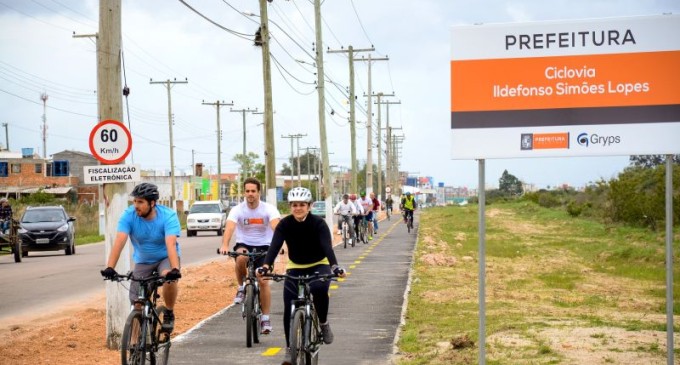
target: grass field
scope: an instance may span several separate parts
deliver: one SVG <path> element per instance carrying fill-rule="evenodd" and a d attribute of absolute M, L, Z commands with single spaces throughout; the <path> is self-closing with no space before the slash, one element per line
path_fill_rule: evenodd
<path fill-rule="evenodd" d="M 486 364 L 666 364 L 665 259 L 665 233 L 619 226 L 610 226 L 585 219 L 570 217 L 565 211 L 546 209 L 527 201 L 488 205 L 486 212 Z M 423 211 L 420 217 L 418 242 L 415 255 L 406 322 L 400 335 L 398 364 L 478 364 L 478 205 L 469 205 L 464 207 L 439 207 Z M 674 289 L 675 314 L 679 312 L 680 293 Z M 676 263 L 680 236 L 675 229 L 674 249 Z M 680 268 L 675 264 L 674 284 L 678 287 Z M 674 344 L 676 359 L 680 342 L 676 332 Z"/>

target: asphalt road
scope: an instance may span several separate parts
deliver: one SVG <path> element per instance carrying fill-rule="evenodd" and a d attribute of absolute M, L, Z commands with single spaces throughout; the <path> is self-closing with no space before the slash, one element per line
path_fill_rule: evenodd
<path fill-rule="evenodd" d="M 105 265 L 105 247 L 103 242 L 92 244 L 77 246 L 75 255 L 65 256 L 64 251 L 44 252 L 30 252 L 28 257 L 24 257 L 21 263 L 14 263 L 12 255 L 0 255 L 0 292 L 2 296 L 0 303 L 0 322 L 14 317 L 48 311 L 88 298 L 95 294 L 104 292 L 105 286 L 99 272 Z M 195 265 L 215 258 L 215 250 L 221 243 L 221 237 L 212 232 L 198 233 L 198 236 L 187 238 L 183 231 L 180 240 L 183 266 Z"/>
<path fill-rule="evenodd" d="M 376 365 L 389 364 L 403 308 L 417 231 L 408 233 L 404 224 L 397 219 L 381 222 L 378 236 L 367 244 L 345 249 L 340 246 L 335 247 L 338 260 L 348 271 L 349 275 L 344 281 L 335 283 L 331 288 L 331 304 L 329 318 L 335 337 L 335 343 L 320 347 L 319 363 L 326 365 L 341 364 L 367 364 Z M 204 321 L 191 330 L 173 340 L 169 363 L 173 365 L 188 364 L 281 364 L 286 341 L 283 334 L 282 283 L 272 283 L 272 323 L 275 329 L 271 335 L 261 336 L 260 343 L 247 348 L 245 342 L 245 323 L 241 315 L 241 307 L 232 305 Z"/>

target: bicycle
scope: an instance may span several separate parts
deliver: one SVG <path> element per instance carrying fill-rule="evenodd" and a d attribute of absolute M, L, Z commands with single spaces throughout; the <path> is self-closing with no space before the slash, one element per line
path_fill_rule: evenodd
<path fill-rule="evenodd" d="M 355 240 L 352 239 L 350 230 L 349 229 L 350 225 L 349 223 L 350 215 L 347 215 L 337 214 L 340 215 L 342 220 L 341 227 L 342 227 L 341 232 L 341 236 L 343 240 L 343 241 L 344 248 L 346 248 L 349 241 L 351 241 L 351 246 L 354 247 L 355 245 Z"/>
<path fill-rule="evenodd" d="M 386 213 L 386 216 L 389 222 L 391 219 L 392 212 L 392 208 L 391 206 L 387 206 L 385 209 Z"/>
<path fill-rule="evenodd" d="M 162 321 L 168 309 L 164 306 L 157 306 L 157 299 L 161 297 L 158 293 L 158 288 L 168 281 L 156 271 L 148 278 L 135 278 L 130 271 L 127 275 L 116 274 L 114 278 L 104 279 L 119 282 L 126 280 L 138 282 L 139 286 L 138 294 L 124 327 L 121 344 L 121 365 L 144 365 L 147 361 L 152 365 L 167 365 L 171 346 L 170 333 L 162 330 Z"/>
<path fill-rule="evenodd" d="M 250 252 L 243 253 L 234 251 L 230 251 L 225 254 L 236 259 L 239 256 L 244 256 L 248 258 L 247 273 L 244 279 L 244 283 L 245 299 L 242 303 L 241 307 L 243 319 L 246 321 L 246 345 L 248 348 L 252 347 L 252 343 L 259 343 L 259 336 L 261 329 L 261 322 L 262 310 L 260 300 L 260 292 L 259 283 L 256 274 L 255 262 L 257 258 L 265 256 L 267 253 L 266 251 Z M 218 255 L 221 251 L 217 249 Z"/>
<path fill-rule="evenodd" d="M 293 301 L 293 307 L 291 313 L 291 323 L 289 340 L 292 359 L 292 365 L 314 365 L 318 364 L 318 357 L 323 338 L 318 317 L 313 302 L 310 289 L 310 284 L 317 281 L 336 281 L 337 274 L 319 274 L 318 272 L 312 275 L 294 276 L 286 274 L 265 274 L 264 277 L 278 282 L 287 279 L 297 281 L 298 295 L 297 299 Z"/>
<path fill-rule="evenodd" d="M 367 244 L 368 243 L 367 222 L 366 216 L 362 216 L 360 221 L 359 224 L 358 231 L 358 235 L 357 239 L 365 244 Z"/>
<path fill-rule="evenodd" d="M 406 222 L 408 234 L 413 228 L 413 211 L 408 212 L 410 211 L 405 210 Z"/>

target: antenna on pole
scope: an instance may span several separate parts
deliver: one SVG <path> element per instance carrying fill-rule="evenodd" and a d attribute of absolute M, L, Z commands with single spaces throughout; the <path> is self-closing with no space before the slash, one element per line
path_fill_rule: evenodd
<path fill-rule="evenodd" d="M 48 99 L 48 96 L 46 92 L 43 92 L 40 97 L 43 102 L 43 117 L 42 115 L 43 123 L 42 129 L 43 151 L 43 159 L 46 159 L 46 141 L 47 135 L 46 114 L 46 103 Z"/>

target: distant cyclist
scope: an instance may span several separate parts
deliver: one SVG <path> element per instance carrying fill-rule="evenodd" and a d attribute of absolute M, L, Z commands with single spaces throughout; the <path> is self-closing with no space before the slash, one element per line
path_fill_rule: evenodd
<path fill-rule="evenodd" d="M 391 215 L 392 212 L 393 206 L 393 200 L 390 193 L 385 201 L 385 208 L 386 212 L 388 209 Z"/>
<path fill-rule="evenodd" d="M 413 213 L 417 206 L 417 202 L 416 204 L 414 197 L 413 197 L 410 192 L 406 192 L 404 197 L 401 200 L 400 208 L 404 211 L 404 223 L 406 223 L 408 217 L 414 218 L 413 217 Z"/>
<path fill-rule="evenodd" d="M 356 209 L 357 213 L 353 218 L 354 228 L 354 234 L 355 238 L 358 237 L 358 233 L 359 225 L 361 222 L 363 218 L 364 212 L 363 207 L 360 202 L 357 198 L 356 194 L 350 194 L 349 196 L 350 202 L 354 204 Z"/>
<path fill-rule="evenodd" d="M 351 217 L 348 222 L 351 235 L 353 240 L 355 239 L 354 230 L 353 217 L 357 215 L 358 213 L 355 203 L 349 201 L 349 194 L 344 194 L 341 201 L 337 203 L 336 207 L 334 209 L 334 213 L 340 215 L 338 222 L 338 234 L 341 234 L 342 226 L 343 216 Z"/>
<path fill-rule="evenodd" d="M 133 258 L 134 263 L 133 277 L 149 277 L 155 271 L 164 276 L 168 280 L 175 280 L 163 284 L 162 295 L 164 303 L 168 310 L 163 319 L 162 327 L 164 331 L 171 333 L 174 327 L 174 314 L 173 310 L 178 296 L 178 288 L 177 279 L 181 278 L 180 267 L 180 251 L 177 239 L 180 234 L 180 225 L 176 212 L 171 208 L 156 204 L 159 194 L 156 185 L 149 183 L 140 183 L 132 190 L 133 205 L 127 208 L 120 217 L 118 224 L 117 233 L 107 263 L 107 268 L 101 271 L 102 276 L 109 279 L 115 278 L 117 274 L 114 268 L 129 237 L 134 249 Z M 129 295 L 131 304 L 137 299 L 139 284 L 136 280 L 130 284 Z"/>
<path fill-rule="evenodd" d="M 374 234 L 376 234 L 377 236 L 378 230 L 378 216 L 380 209 L 380 202 L 376 197 L 375 193 L 371 191 L 370 196 L 373 204 L 372 209 L 373 212 L 372 217 L 372 222 L 374 230 Z"/>
<path fill-rule="evenodd" d="M 359 201 L 363 208 L 364 213 L 364 218 L 368 223 L 372 223 L 373 215 L 373 201 L 368 197 L 366 197 L 365 191 L 361 191 Z M 371 240 L 373 239 L 373 224 L 367 224 L 368 230 L 367 228 L 368 239 Z"/>
<path fill-rule="evenodd" d="M 260 200 L 260 194 L 261 184 L 259 180 L 253 177 L 247 177 L 243 184 L 245 200 L 231 209 L 227 218 L 227 223 L 220 250 L 222 254 L 228 252 L 232 235 L 236 232 L 234 251 L 243 253 L 250 252 L 266 252 L 273 236 L 273 232 L 280 220 L 280 214 L 276 207 Z M 271 305 L 271 292 L 269 280 L 259 280 L 260 290 L 260 301 L 262 306 L 261 327 L 262 334 L 268 334 L 273 330 L 269 316 Z M 237 256 L 235 274 L 239 286 L 234 302 L 238 304 L 242 303 L 245 297 L 244 288 L 244 278 L 247 273 L 247 266 L 248 258 L 244 256 Z M 264 257 L 260 257 L 255 262 L 255 267 L 261 266 L 264 261 Z"/>
<path fill-rule="evenodd" d="M 258 270 L 258 276 L 270 271 L 284 241 L 287 243 L 289 260 L 286 269 L 288 275 L 297 276 L 334 273 L 341 277 L 345 277 L 345 271 L 339 266 L 333 250 L 331 233 L 324 219 L 319 216 L 310 213 L 312 197 L 311 193 L 308 189 L 301 187 L 295 187 L 289 191 L 288 198 L 291 214 L 281 219 L 275 230 L 273 238 L 263 265 Z M 328 311 L 330 302 L 329 293 L 330 281 L 319 281 L 309 284 L 320 324 L 324 343 L 329 344 L 333 342 L 334 337 L 328 322 Z M 283 292 L 284 306 L 284 315 L 283 319 L 287 349 L 282 365 L 290 365 L 292 362 L 289 344 L 289 339 L 291 308 L 292 301 L 297 298 L 297 285 L 295 281 L 286 279 Z"/>

